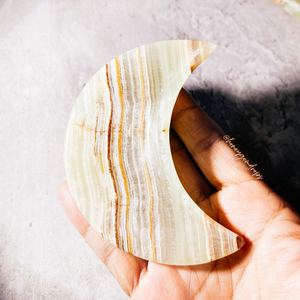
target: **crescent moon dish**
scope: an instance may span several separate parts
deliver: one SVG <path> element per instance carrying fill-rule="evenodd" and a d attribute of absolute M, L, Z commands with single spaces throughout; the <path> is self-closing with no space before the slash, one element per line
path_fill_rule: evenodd
<path fill-rule="evenodd" d="M 64 160 L 67 180 L 73 197 L 82 213 L 93 228 L 105 239 L 114 245 L 136 256 L 147 260 L 170 265 L 192 265 L 206 263 L 226 256 L 238 250 L 245 243 L 242 238 L 220 225 L 204 213 L 189 196 L 183 187 L 177 175 L 171 155 L 169 136 L 169 130 L 172 111 L 181 87 L 194 69 L 210 55 L 215 48 L 214 44 L 205 41 L 185 40 L 173 40 L 153 43 L 136 48 L 114 59 L 98 71 L 85 86 L 78 97 L 70 116 L 66 132 L 65 141 Z"/>

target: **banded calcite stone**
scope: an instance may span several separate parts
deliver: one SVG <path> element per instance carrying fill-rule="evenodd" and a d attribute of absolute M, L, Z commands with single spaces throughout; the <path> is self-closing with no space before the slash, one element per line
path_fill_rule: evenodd
<path fill-rule="evenodd" d="M 216 46 L 212 43 L 200 41 L 174 40 L 149 44 L 132 50 L 116 58 L 107 64 L 94 75 L 82 90 L 72 110 L 66 130 L 64 160 L 67 179 L 72 194 L 81 212 L 91 225 L 104 238 L 117 247 L 144 259 L 166 264 L 179 265 L 191 265 L 204 263 L 218 259 L 237 251 L 243 243 L 242 239 L 207 216 L 194 202 L 185 191 L 177 175 L 171 155 L 169 139 L 169 129 L 172 110 L 181 87 L 194 69 L 209 56 Z"/>

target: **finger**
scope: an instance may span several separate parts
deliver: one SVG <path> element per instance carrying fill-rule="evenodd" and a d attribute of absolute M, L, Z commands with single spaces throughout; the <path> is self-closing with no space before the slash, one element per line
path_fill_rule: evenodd
<path fill-rule="evenodd" d="M 173 111 L 172 120 L 172 126 L 182 140 L 200 168 L 203 174 L 213 186 L 220 191 L 211 195 L 210 200 L 218 209 L 218 221 L 227 228 L 245 237 L 250 241 L 256 241 L 261 234 L 271 223 L 274 225 L 279 219 L 291 220 L 295 215 L 291 210 L 283 199 L 277 195 L 262 181 L 255 180 L 247 165 L 241 160 L 237 160 L 236 152 L 223 140 L 224 132 L 201 110 L 193 99 L 186 91 L 182 90 L 180 93 Z M 230 188 L 222 188 L 228 186 Z M 279 231 L 277 226 L 276 231 Z"/>
<path fill-rule="evenodd" d="M 253 174 L 248 167 L 241 159 L 237 160 L 236 152 L 223 140 L 224 133 L 220 127 L 206 115 L 206 113 L 200 108 L 192 97 L 183 89 L 182 89 L 178 96 L 177 101 L 173 110 L 171 125 L 183 142 L 204 175 L 213 186 L 219 190 L 224 186 L 254 180 Z"/>
<path fill-rule="evenodd" d="M 79 232 L 85 239 L 88 244 L 106 266 L 116 279 L 125 292 L 129 295 L 131 295 L 134 289 L 138 284 L 139 280 L 147 271 L 147 261 L 136 257 L 114 246 L 100 236 L 89 224 L 80 211 L 70 192 L 67 182 L 63 182 L 60 187 L 58 193 L 60 201 L 68 217 Z"/>
<path fill-rule="evenodd" d="M 209 200 L 209 196 L 215 192 L 214 188 L 212 187 L 204 176 L 186 148 L 174 130 L 170 130 L 170 144 L 172 157 L 177 174 L 184 188 L 189 195 L 198 206 L 207 214 L 212 218 L 216 219 L 217 215 L 216 207 L 213 207 L 211 202 Z"/>

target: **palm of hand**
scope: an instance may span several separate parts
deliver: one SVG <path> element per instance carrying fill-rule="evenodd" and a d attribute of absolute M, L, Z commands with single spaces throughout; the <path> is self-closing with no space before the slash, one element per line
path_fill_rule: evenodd
<path fill-rule="evenodd" d="M 280 202 L 281 199 L 271 199 L 275 194 L 269 194 L 266 188 L 266 194 L 256 198 L 257 203 L 253 204 L 259 212 L 253 213 L 253 207 L 249 206 L 247 211 L 243 202 L 244 213 L 234 210 L 232 206 L 225 209 L 229 209 L 225 217 L 224 212 L 219 213 L 220 223 L 229 225 L 228 220 L 234 220 L 241 230 L 237 230 L 243 236 L 247 236 L 247 244 L 236 253 L 220 260 L 203 265 L 179 267 L 161 265 L 149 262 L 147 272 L 142 273 L 137 286 L 132 292 L 132 299 L 214 299 L 298 299 L 300 284 L 300 253 L 299 227 L 296 215 L 287 207 L 269 207 L 268 203 L 273 201 Z M 217 201 L 229 201 L 228 196 L 232 199 L 237 195 L 236 202 L 243 194 L 243 201 L 253 202 L 253 193 L 249 187 L 238 187 L 234 186 L 211 196 Z M 231 205 L 237 208 L 238 204 L 233 201 Z M 266 205 L 259 205 L 265 201 Z M 141 264 L 142 268 L 147 266 Z"/>
<path fill-rule="evenodd" d="M 247 243 L 243 248 L 234 254 L 214 262 L 193 266 L 168 266 L 146 261 L 124 252 L 105 241 L 91 228 L 78 209 L 65 182 L 61 186 L 59 196 L 68 216 L 87 242 L 112 273 L 126 293 L 134 299 L 170 299 L 174 300 L 207 299 L 300 299 L 300 228 L 299 216 L 277 195 L 262 181 L 255 180 L 242 162 L 235 159 L 233 151 L 220 138 L 222 132 L 196 105 L 186 93 L 182 90 L 174 109 L 172 119 L 172 126 L 178 134 L 171 133 L 171 146 L 174 163 L 181 181 L 189 194 L 204 211 L 224 226 L 244 237 Z M 196 128 L 187 135 L 188 128 L 195 128 L 197 124 Z"/>

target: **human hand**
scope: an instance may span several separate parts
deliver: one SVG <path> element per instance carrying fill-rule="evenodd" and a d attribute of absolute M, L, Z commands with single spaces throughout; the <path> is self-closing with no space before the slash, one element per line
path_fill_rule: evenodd
<path fill-rule="evenodd" d="M 172 114 L 171 148 L 173 159 L 178 175 L 184 187 L 194 201 L 210 216 L 227 228 L 244 237 L 247 243 L 242 249 L 232 255 L 210 263 L 193 266 L 170 266 L 142 260 L 115 247 L 98 235 L 81 214 L 65 182 L 59 187 L 59 198 L 69 218 L 97 255 L 106 265 L 126 293 L 134 299 L 144 300 L 161 299 L 183 300 L 202 299 L 300 299 L 300 218 L 287 203 L 262 181 L 255 178 L 247 165 L 241 160 L 237 160 L 236 154 L 223 139 L 224 133 L 198 106 L 188 93 L 181 90 Z"/>

